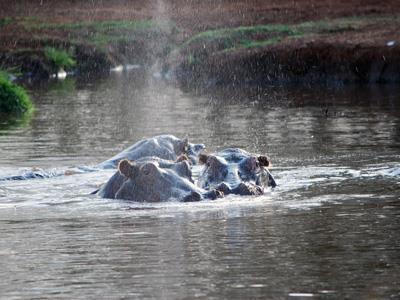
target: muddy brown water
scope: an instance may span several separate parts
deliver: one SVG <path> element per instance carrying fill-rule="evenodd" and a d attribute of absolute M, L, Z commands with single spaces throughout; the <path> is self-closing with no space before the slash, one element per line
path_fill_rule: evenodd
<path fill-rule="evenodd" d="M 37 109 L 30 122 L 14 123 L 2 120 L 0 127 L 0 177 L 21 173 L 35 166 L 49 170 L 63 170 L 72 166 L 93 165 L 113 155 L 141 138 L 163 133 L 169 133 L 207 144 L 210 151 L 232 146 L 270 155 L 278 187 L 261 197 L 229 197 L 219 200 L 188 204 L 177 203 L 143 204 L 106 200 L 88 194 L 111 175 L 111 170 L 38 180 L 0 182 L 0 299 L 60 298 L 73 299 L 150 299 L 226 299 L 276 298 L 281 299 L 383 299 L 400 299 L 400 89 L 394 86 L 356 87 L 255 87 L 221 88 L 201 94 L 186 92 L 136 71 L 132 73 L 89 82 L 72 79 L 31 90 Z"/>

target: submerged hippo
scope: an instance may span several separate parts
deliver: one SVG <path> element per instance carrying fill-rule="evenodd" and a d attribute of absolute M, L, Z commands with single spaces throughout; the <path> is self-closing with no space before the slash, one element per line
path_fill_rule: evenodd
<path fill-rule="evenodd" d="M 24 170 L 21 174 L 2 177 L 1 176 L 0 181 L 14 181 L 34 179 L 44 179 L 62 176 L 74 175 L 79 174 L 97 171 L 98 170 L 94 168 L 88 167 L 81 166 L 83 167 L 72 167 L 64 170 L 60 169 L 56 169 L 46 170 L 39 168 L 33 168 L 30 170 Z"/>
<path fill-rule="evenodd" d="M 229 148 L 212 155 L 200 154 L 199 161 L 204 165 L 203 169 L 200 173 L 198 181 L 198 186 L 204 189 L 215 189 L 222 192 L 226 195 L 228 194 L 249 195 L 260 195 L 264 193 L 264 188 L 270 186 L 273 188 L 277 185 L 273 177 L 270 173 L 267 168 L 270 164 L 269 159 L 265 156 L 259 156 L 253 155 L 241 149 L 235 148 Z"/>
<path fill-rule="evenodd" d="M 172 200 L 176 200 L 186 202 L 195 201 L 199 201 L 203 199 L 215 199 L 224 195 L 216 190 L 205 190 L 194 185 L 190 166 L 188 161 L 183 159 L 177 162 L 173 162 L 154 157 L 148 158 L 143 158 L 134 162 L 126 160 L 121 160 L 118 165 L 118 170 L 98 192 L 100 196 L 104 198 L 121 199 L 142 202 L 162 202 Z"/>
<path fill-rule="evenodd" d="M 195 144 L 189 143 L 187 139 L 180 139 L 172 135 L 161 135 L 141 140 L 131 146 L 113 157 L 101 163 L 94 167 L 89 167 L 83 166 L 71 168 L 64 170 L 45 170 L 37 168 L 34 168 L 21 174 L 2 177 L 0 177 L 0 181 L 15 180 L 40 179 L 91 172 L 97 171 L 100 169 L 106 169 L 117 168 L 118 164 L 122 159 L 137 160 L 146 157 L 155 157 L 168 160 L 175 160 L 179 157 L 184 154 L 192 163 L 196 163 L 196 159 L 200 152 L 205 149 L 204 144 Z"/>
<path fill-rule="evenodd" d="M 193 163 L 195 164 L 196 158 L 205 147 L 203 144 L 195 144 L 189 143 L 187 139 L 180 139 L 172 135 L 161 135 L 141 140 L 113 157 L 96 166 L 99 168 L 116 168 L 121 160 L 125 159 L 133 161 L 146 157 L 157 157 L 162 159 L 175 161 L 181 154 L 186 154 Z"/>

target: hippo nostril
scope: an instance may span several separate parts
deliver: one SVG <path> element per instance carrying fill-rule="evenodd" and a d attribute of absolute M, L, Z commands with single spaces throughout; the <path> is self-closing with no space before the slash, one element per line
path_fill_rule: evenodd
<path fill-rule="evenodd" d="M 207 155 L 203 153 L 201 153 L 200 155 L 199 153 L 198 160 L 200 164 L 204 164 L 208 166 L 210 165 L 208 164 L 207 163 L 208 159 L 208 155 Z"/>
<path fill-rule="evenodd" d="M 183 198 L 183 202 L 196 202 L 201 201 L 201 196 L 198 192 L 194 192 L 194 191 L 192 192 L 188 195 Z"/>

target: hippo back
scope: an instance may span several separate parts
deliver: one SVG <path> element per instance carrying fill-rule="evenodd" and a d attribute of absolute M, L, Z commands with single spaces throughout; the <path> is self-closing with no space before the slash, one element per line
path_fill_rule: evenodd
<path fill-rule="evenodd" d="M 197 155 L 200 151 L 204 149 L 204 145 L 200 144 L 190 144 L 187 139 L 180 139 L 172 135 L 161 135 L 150 138 L 144 139 L 134 144 L 113 157 L 96 166 L 99 168 L 116 168 L 119 162 L 123 159 L 127 159 L 133 161 L 146 157 L 156 157 L 167 160 L 176 160 L 180 155 L 184 154 Z"/>

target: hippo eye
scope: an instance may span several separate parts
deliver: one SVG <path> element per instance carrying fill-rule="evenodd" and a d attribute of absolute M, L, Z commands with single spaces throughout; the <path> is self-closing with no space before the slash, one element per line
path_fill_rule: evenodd
<path fill-rule="evenodd" d="M 157 168 L 154 164 L 150 163 L 149 163 L 145 165 L 141 168 L 142 173 L 147 176 L 148 175 L 154 174 L 155 173 Z"/>

